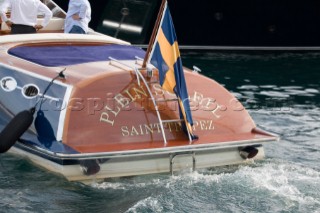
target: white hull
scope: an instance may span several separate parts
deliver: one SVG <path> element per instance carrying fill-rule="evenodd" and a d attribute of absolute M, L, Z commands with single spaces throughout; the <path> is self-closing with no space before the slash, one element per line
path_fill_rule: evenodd
<path fill-rule="evenodd" d="M 102 181 L 107 178 L 142 175 L 158 173 L 168 173 L 168 174 L 187 169 L 193 169 L 209 168 L 227 165 L 242 164 L 248 162 L 252 162 L 252 160 L 260 160 L 264 158 L 264 150 L 262 146 L 256 148 L 260 151 L 253 159 L 248 160 L 243 158 L 239 155 L 239 151 L 237 147 L 217 149 L 218 150 L 209 150 L 184 153 L 175 155 L 171 153 L 152 155 L 129 157 L 119 157 L 110 159 L 105 162 L 100 164 L 100 171 L 94 175 L 84 175 L 83 168 L 80 164 L 68 165 L 62 165 L 38 156 L 15 147 L 10 148 L 10 152 L 27 158 L 37 165 L 42 167 L 50 171 L 60 174 L 70 181 L 77 181 L 85 183 L 91 183 L 93 180 L 98 181 Z M 195 163 L 192 162 L 194 158 Z"/>

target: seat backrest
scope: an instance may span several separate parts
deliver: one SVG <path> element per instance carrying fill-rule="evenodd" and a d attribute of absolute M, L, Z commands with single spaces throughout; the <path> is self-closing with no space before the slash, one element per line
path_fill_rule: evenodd
<path fill-rule="evenodd" d="M 60 18 L 53 17 L 55 18 L 52 18 L 47 26 L 40 30 L 40 32 L 56 32 L 63 31 L 64 27 L 64 19 Z M 1 27 L 1 32 L 5 32 L 9 31 L 9 29 L 5 22 L 2 22 Z M 42 18 L 38 18 L 37 23 L 40 24 L 41 24 L 43 20 Z"/>

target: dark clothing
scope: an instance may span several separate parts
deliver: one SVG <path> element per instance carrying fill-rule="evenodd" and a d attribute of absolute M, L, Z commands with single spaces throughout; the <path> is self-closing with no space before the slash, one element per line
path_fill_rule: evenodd
<path fill-rule="evenodd" d="M 12 24 L 11 29 L 11 34 L 25 34 L 36 33 L 36 29 L 32 26 L 23 25 L 19 24 Z"/>
<path fill-rule="evenodd" d="M 72 34 L 86 34 L 86 33 L 80 26 L 74 25 L 73 26 L 69 33 Z"/>

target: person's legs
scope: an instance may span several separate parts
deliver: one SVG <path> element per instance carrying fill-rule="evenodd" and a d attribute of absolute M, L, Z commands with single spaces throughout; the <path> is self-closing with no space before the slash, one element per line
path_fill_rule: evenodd
<path fill-rule="evenodd" d="M 80 27 L 76 25 L 73 25 L 72 29 L 69 31 L 69 33 L 74 34 L 86 34 L 84 30 Z"/>
<path fill-rule="evenodd" d="M 13 24 L 11 27 L 11 34 L 23 34 L 36 33 L 36 29 L 34 27 L 30 26 L 17 24 Z"/>

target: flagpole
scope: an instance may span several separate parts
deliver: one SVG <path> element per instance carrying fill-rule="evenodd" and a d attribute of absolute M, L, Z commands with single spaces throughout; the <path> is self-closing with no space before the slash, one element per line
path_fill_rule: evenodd
<path fill-rule="evenodd" d="M 154 43 L 156 38 L 157 32 L 159 28 L 159 27 L 162 17 L 164 10 L 165 4 L 167 0 L 162 0 L 162 1 L 158 14 L 156 22 L 154 27 L 153 30 L 148 46 L 143 63 L 142 68 L 146 68 L 146 64 L 148 59 Z"/>

